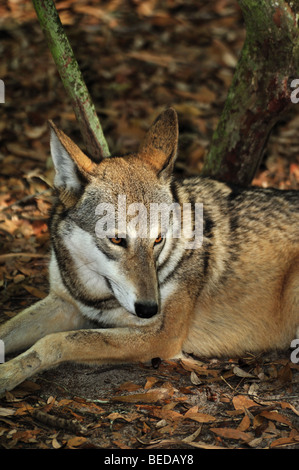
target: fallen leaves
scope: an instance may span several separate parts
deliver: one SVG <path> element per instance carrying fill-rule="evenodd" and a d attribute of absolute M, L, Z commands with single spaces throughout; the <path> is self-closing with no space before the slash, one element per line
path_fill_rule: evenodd
<path fill-rule="evenodd" d="M 112 412 L 107 417 L 107 419 L 111 419 L 109 420 L 114 421 L 117 419 L 122 419 L 128 422 L 131 422 L 135 420 L 140 418 L 140 417 L 139 413 L 136 412 L 126 413 Z"/>
<path fill-rule="evenodd" d="M 76 436 L 67 440 L 66 447 L 71 449 L 73 448 L 77 448 L 82 446 L 87 440 L 88 439 L 82 436 Z"/>
<path fill-rule="evenodd" d="M 126 372 L 128 377 L 117 383 L 117 370 L 110 382 L 102 381 L 97 389 L 85 387 L 80 394 L 79 377 L 87 384 L 89 375 L 76 369 L 70 374 L 64 368 L 62 376 L 56 371 L 50 382 L 26 383 L 7 395 L 0 404 L 0 446 L 4 448 L 68 448 L 75 449 L 88 447 L 115 448 L 199 448 L 204 449 L 227 448 L 276 448 L 299 445 L 298 430 L 299 402 L 298 397 L 298 365 L 291 364 L 288 357 L 272 359 L 246 358 L 243 362 L 230 359 L 221 361 L 184 359 L 179 363 L 154 361 L 156 368 L 135 367 Z M 101 120 L 114 153 L 135 150 L 153 118 L 166 106 L 174 104 L 180 116 L 180 149 L 176 168 L 180 174 L 199 174 L 233 76 L 233 70 L 244 39 L 244 29 L 239 23 L 240 14 L 234 2 L 221 0 L 214 2 L 182 2 L 173 0 L 164 7 L 154 0 L 127 2 L 103 2 L 99 8 L 97 0 L 83 0 L 79 3 L 66 0 L 57 4 L 63 23 L 68 25 L 76 57 L 86 70 L 91 94 L 101 115 Z M 3 27 L 1 71 L 6 78 L 11 95 L 9 106 L 4 107 L 0 127 L 2 141 L 1 152 L 0 231 L 2 246 L 0 257 L 0 276 L 2 319 L 6 319 L 47 294 L 47 266 L 49 255 L 49 235 L 46 221 L 52 204 L 53 168 L 49 158 L 49 139 L 46 121 L 53 118 L 66 133 L 80 143 L 77 124 L 54 64 L 47 49 L 31 3 L 26 1 L 0 5 L 0 16 Z M 298 115 L 294 117 L 269 138 L 268 156 L 253 184 L 285 188 L 299 188 L 298 143 Z M 65 384 L 68 377 L 76 383 L 71 392 Z"/>
<path fill-rule="evenodd" d="M 255 377 L 251 374 L 243 370 L 239 367 L 238 366 L 234 366 L 232 370 L 235 375 L 239 377 L 248 378 L 252 378 Z"/>
<path fill-rule="evenodd" d="M 286 425 L 291 427 L 292 425 L 291 421 L 287 418 L 276 411 L 262 411 L 260 414 L 260 416 L 262 416 L 270 420 L 276 421 L 280 423 L 286 424 Z"/>
<path fill-rule="evenodd" d="M 249 434 L 239 430 L 240 429 L 226 428 L 210 428 L 210 432 L 211 431 L 215 434 L 226 439 L 232 439 L 241 440 L 247 442 L 251 440 L 253 436 Z"/>
<path fill-rule="evenodd" d="M 198 412 L 198 406 L 194 406 L 196 407 L 193 407 L 186 412 L 184 416 L 184 419 L 190 419 L 199 423 L 208 423 L 212 422 L 216 420 L 215 416 L 210 415 L 206 413 L 204 413 Z"/>
<path fill-rule="evenodd" d="M 111 400 L 113 401 L 127 403 L 157 403 L 166 399 L 171 395 L 171 391 L 166 388 L 159 388 L 147 391 L 143 393 L 139 393 L 127 395 L 112 397 Z"/>
<path fill-rule="evenodd" d="M 236 410 L 240 410 L 244 412 L 251 407 L 255 406 L 256 408 L 257 404 L 256 402 L 255 402 L 247 396 L 245 395 L 238 395 L 234 397 L 233 396 L 232 402 L 235 409 Z"/>
<path fill-rule="evenodd" d="M 19 441 L 31 443 L 37 442 L 37 434 L 38 436 L 41 432 L 42 431 L 37 429 L 35 430 L 31 430 L 17 431 L 14 433 L 12 433 L 13 438 L 15 441 Z"/>
<path fill-rule="evenodd" d="M 271 442 L 270 447 L 271 448 L 288 446 L 294 444 L 299 443 L 299 434 L 296 430 L 295 433 L 290 433 L 289 437 L 285 437 L 279 438 Z"/>
<path fill-rule="evenodd" d="M 10 416 L 15 414 L 16 410 L 9 408 L 2 408 L 1 406 L 0 411 L 0 416 Z"/>
<path fill-rule="evenodd" d="M 88 448 L 93 447 L 126 449 L 131 448 L 142 448 L 153 449 L 173 447 L 206 448 L 275 448 L 299 445 L 299 434 L 296 423 L 299 411 L 295 405 L 286 399 L 272 400 L 267 389 L 268 385 L 274 386 L 280 383 L 280 375 L 287 376 L 292 381 L 297 375 L 296 367 L 292 375 L 285 374 L 288 363 L 284 360 L 261 363 L 251 363 L 248 375 L 232 373 L 237 364 L 233 361 L 199 361 L 187 359 L 183 362 L 167 361 L 161 363 L 158 369 L 140 367 L 145 373 L 142 383 L 131 378 L 116 385 L 113 392 L 99 400 L 95 400 L 74 396 L 63 398 L 51 395 L 45 400 L 39 396 L 40 389 L 38 384 L 28 382 L 7 394 L 7 407 L 4 400 L 0 408 L 0 444 L 10 448 L 26 446 L 40 446 L 44 448 Z M 244 392 L 250 382 L 259 380 L 259 399 Z M 203 381 L 196 385 L 193 378 L 194 369 Z M 33 406 L 26 402 L 28 396 L 36 396 Z M 239 366 L 243 371 L 247 369 L 246 360 Z M 221 378 L 229 371 L 229 376 L 224 382 Z M 269 380 L 268 372 L 276 377 Z M 216 400 L 212 395 L 218 390 Z M 76 368 L 76 374 L 81 373 Z"/>

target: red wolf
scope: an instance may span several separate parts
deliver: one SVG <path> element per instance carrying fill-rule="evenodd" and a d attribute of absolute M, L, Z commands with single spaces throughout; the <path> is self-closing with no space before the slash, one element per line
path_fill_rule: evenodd
<path fill-rule="evenodd" d="M 0 393 L 10 390 L 29 377 L 46 369 L 68 361 L 93 364 L 109 364 L 148 361 L 155 357 L 176 358 L 184 352 L 202 356 L 238 355 L 288 347 L 299 332 L 299 192 L 256 188 L 239 188 L 207 178 L 193 177 L 178 180 L 172 177 L 178 142 L 178 125 L 176 112 L 171 108 L 163 112 L 153 124 L 136 154 L 106 158 L 96 164 L 51 122 L 51 151 L 56 173 L 54 181 L 58 194 L 50 222 L 52 248 L 50 266 L 50 294 L 0 327 L 0 338 L 4 341 L 6 354 L 20 350 L 24 352 L 0 366 Z M 133 212 L 128 211 L 129 223 L 115 225 L 115 218 L 122 219 L 121 197 L 125 199 L 128 208 L 143 208 L 143 221 L 147 221 L 153 205 L 178 207 L 191 206 L 188 216 L 189 228 L 178 231 L 179 236 L 174 236 L 174 228 L 179 229 L 188 218 L 184 211 L 181 218 L 176 210 L 169 211 L 167 218 L 150 220 L 151 230 L 138 237 L 138 223 L 132 223 Z M 196 224 L 201 228 L 198 246 L 192 245 Z M 113 209 L 108 218 L 102 207 Z M 202 213 L 196 211 L 196 205 L 203 208 Z M 106 215 L 106 223 L 101 225 L 102 217 Z"/>

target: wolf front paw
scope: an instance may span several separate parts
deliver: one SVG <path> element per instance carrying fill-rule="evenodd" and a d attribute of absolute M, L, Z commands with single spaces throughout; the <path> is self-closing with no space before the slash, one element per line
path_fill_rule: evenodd
<path fill-rule="evenodd" d="M 12 387 L 10 387 L 10 378 L 8 375 L 7 364 L 1 364 L 0 367 L 0 397 L 1 397 L 6 393 L 4 392 L 8 391 L 12 389 Z"/>
<path fill-rule="evenodd" d="M 5 392 L 13 390 L 17 385 L 23 381 L 19 376 L 19 375 L 11 363 L 12 362 L 6 362 L 8 363 L 0 364 L 0 397 L 2 397 L 5 393 Z"/>

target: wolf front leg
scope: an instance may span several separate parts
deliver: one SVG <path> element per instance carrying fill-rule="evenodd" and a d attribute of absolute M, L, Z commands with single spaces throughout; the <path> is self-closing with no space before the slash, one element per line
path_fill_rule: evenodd
<path fill-rule="evenodd" d="M 186 327 L 187 321 L 179 321 L 183 318 L 173 318 L 175 312 L 180 316 L 178 305 L 169 312 L 169 318 L 164 315 L 158 315 L 156 319 L 152 319 L 144 327 L 132 327 L 92 330 L 84 330 L 53 333 L 41 339 L 28 350 L 10 361 L 0 366 L 0 395 L 7 391 L 11 390 L 23 381 L 36 374 L 64 362 L 74 362 L 90 364 L 109 364 L 137 362 L 145 362 L 157 357 L 165 359 L 174 357 L 180 353 L 182 344 L 186 335 Z"/>
<path fill-rule="evenodd" d="M 0 325 L 0 339 L 4 341 L 5 351 L 6 354 L 25 349 L 31 346 L 42 337 L 51 333 L 68 330 L 73 330 L 84 327 L 85 321 L 83 317 L 74 306 L 54 294 L 49 294 L 46 298 L 36 303 L 23 311 L 5 323 Z"/>

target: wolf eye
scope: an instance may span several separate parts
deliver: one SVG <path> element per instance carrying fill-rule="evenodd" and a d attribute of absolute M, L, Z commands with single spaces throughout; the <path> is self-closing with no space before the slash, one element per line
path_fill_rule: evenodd
<path fill-rule="evenodd" d="M 156 245 L 162 242 L 163 240 L 163 238 L 161 234 L 155 239 L 154 245 Z"/>
<path fill-rule="evenodd" d="M 126 246 L 126 242 L 125 238 L 113 237 L 111 238 L 110 239 L 110 240 L 113 244 L 121 246 Z"/>

